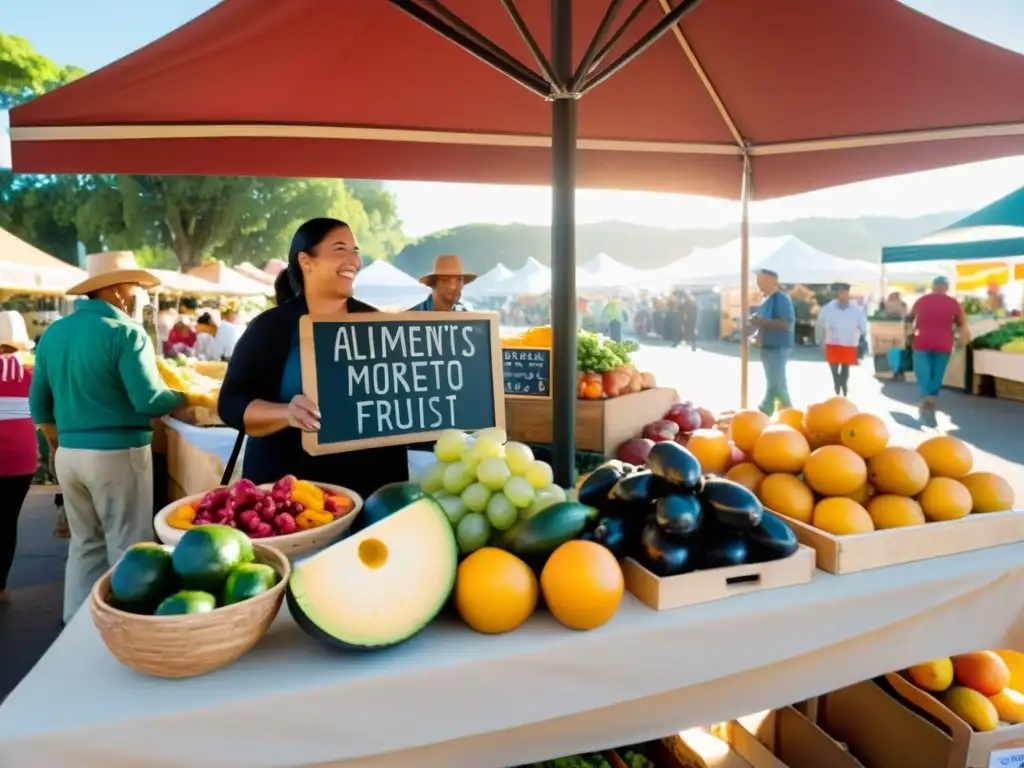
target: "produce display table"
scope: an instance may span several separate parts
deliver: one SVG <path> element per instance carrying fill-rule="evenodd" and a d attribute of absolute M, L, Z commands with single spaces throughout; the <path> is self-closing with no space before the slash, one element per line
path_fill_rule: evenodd
<path fill-rule="evenodd" d="M 614 619 L 600 630 L 575 634 L 540 612 L 519 630 L 500 636 L 481 636 L 452 620 L 442 620 L 405 646 L 371 655 L 338 655 L 311 642 L 283 611 L 265 639 L 236 664 L 204 677 L 176 681 L 147 678 L 120 666 L 105 650 L 86 610 L 80 611 L 28 676 L 0 708 L 0 763 L 7 765 L 73 765 L 80 768 L 334 766 L 482 768 L 511 765 L 639 741 L 797 701 L 927 659 L 976 648 L 1012 646 L 1024 633 L 1024 543 L 842 576 L 816 572 L 813 582 L 801 586 L 760 592 L 676 610 L 655 612 L 628 595 Z"/>

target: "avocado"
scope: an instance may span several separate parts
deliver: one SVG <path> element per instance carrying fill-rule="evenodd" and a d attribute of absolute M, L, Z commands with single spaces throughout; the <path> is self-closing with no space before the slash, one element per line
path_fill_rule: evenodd
<path fill-rule="evenodd" d="M 748 552 L 746 543 L 742 535 L 737 532 L 724 530 L 715 535 L 711 536 L 704 542 L 699 559 L 699 568 L 708 569 L 741 565 L 748 562 Z"/>
<path fill-rule="evenodd" d="M 172 551 L 172 561 L 174 569 L 186 589 L 197 590 L 219 594 L 230 572 L 239 565 L 252 562 L 254 556 L 251 541 L 245 534 L 228 526 L 214 525 L 202 525 L 186 531 Z"/>
<path fill-rule="evenodd" d="M 640 470 L 624 476 L 614 486 L 609 493 L 610 499 L 631 504 L 637 502 L 644 504 L 652 502 L 667 490 L 663 481 L 648 470 Z"/>
<path fill-rule="evenodd" d="M 677 575 L 693 569 L 693 565 L 690 548 L 686 544 L 672 539 L 664 533 L 652 516 L 644 525 L 640 535 L 640 549 L 638 560 L 646 568 L 659 577 L 665 577 Z"/>
<path fill-rule="evenodd" d="M 419 499 L 427 495 L 418 484 L 409 482 L 394 482 L 382 486 L 367 498 L 365 499 L 362 511 L 358 515 L 353 525 L 354 532 L 358 532 L 379 522 L 392 514 L 409 506 Z"/>
<path fill-rule="evenodd" d="M 171 548 L 151 542 L 144 542 L 129 547 L 115 565 L 110 580 L 112 607 L 134 613 L 151 613 L 175 588 L 176 577 L 173 569 Z"/>
<path fill-rule="evenodd" d="M 700 495 L 701 502 L 707 507 L 711 509 L 716 520 L 725 526 L 742 530 L 748 530 L 756 526 L 762 518 L 763 507 L 753 492 L 738 483 L 721 478 L 707 478 L 704 482 Z"/>
<path fill-rule="evenodd" d="M 426 495 L 397 510 L 379 522 L 342 540 L 295 564 L 286 589 L 286 600 L 290 613 L 303 631 L 324 644 L 343 651 L 374 651 L 397 645 L 412 638 L 428 625 L 444 607 L 454 586 L 458 562 L 458 548 L 452 527 L 443 509 L 433 497 Z"/>
<path fill-rule="evenodd" d="M 601 509 L 602 504 L 606 502 L 610 491 L 621 478 L 626 474 L 621 462 L 613 460 L 601 465 L 588 476 L 579 487 L 577 498 L 581 503 Z"/>
<path fill-rule="evenodd" d="M 785 558 L 795 553 L 799 547 L 799 543 L 794 533 L 784 521 L 773 513 L 765 510 L 759 524 L 747 532 L 749 558 L 751 562 L 765 562 Z"/>
<path fill-rule="evenodd" d="M 658 499 L 655 503 L 655 518 L 664 533 L 676 538 L 684 538 L 692 536 L 700 529 L 703 521 L 703 511 L 700 501 L 695 495 L 673 494 Z"/>
<path fill-rule="evenodd" d="M 229 605 L 249 599 L 274 587 L 280 579 L 278 573 L 269 565 L 254 563 L 246 563 L 237 567 L 230 572 L 225 582 L 221 595 L 221 605 Z"/>
<path fill-rule="evenodd" d="M 647 460 L 647 466 L 653 474 L 675 488 L 688 492 L 696 491 L 700 488 L 702 477 L 702 468 L 697 458 L 683 446 L 671 441 L 662 441 L 655 444 L 651 450 Z"/>
<path fill-rule="evenodd" d="M 563 543 L 580 537 L 589 522 L 598 516 L 597 509 L 578 502 L 564 501 L 542 509 L 530 518 L 520 521 L 501 534 L 496 541 L 497 546 L 519 556 L 550 554 Z"/>
<path fill-rule="evenodd" d="M 600 519 L 594 529 L 588 532 L 587 538 L 606 547 L 617 557 L 623 557 L 635 547 L 641 525 L 637 524 L 637 518 L 606 517 Z"/>
<path fill-rule="evenodd" d="M 168 597 L 161 602 L 154 613 L 158 616 L 167 616 L 204 613 L 216 609 L 216 600 L 213 595 L 203 591 L 183 590 Z"/>

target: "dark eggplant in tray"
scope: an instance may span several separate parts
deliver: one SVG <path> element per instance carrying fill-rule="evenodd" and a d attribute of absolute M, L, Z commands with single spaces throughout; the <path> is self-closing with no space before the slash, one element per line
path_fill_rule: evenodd
<path fill-rule="evenodd" d="M 747 564 L 749 555 L 746 539 L 737 530 L 735 532 L 723 532 L 718 535 L 708 537 L 702 544 L 697 565 L 700 569 L 709 569 Z"/>
<path fill-rule="evenodd" d="M 702 468 L 697 458 L 683 446 L 671 441 L 663 441 L 655 444 L 651 450 L 647 460 L 647 466 L 652 473 L 674 489 L 689 492 L 699 490 L 702 480 Z"/>
<path fill-rule="evenodd" d="M 586 534 L 588 539 L 600 544 L 608 549 L 617 557 L 623 557 L 635 550 L 639 531 L 643 523 L 643 518 L 631 517 L 604 517 L 599 520 L 594 528 Z"/>
<path fill-rule="evenodd" d="M 749 562 L 764 562 L 786 558 L 797 551 L 799 543 L 794 533 L 785 522 L 776 515 L 768 511 L 764 511 L 760 524 L 746 532 L 749 556 Z"/>
<path fill-rule="evenodd" d="M 694 565 L 690 548 L 685 543 L 673 539 L 663 532 L 652 516 L 644 525 L 640 535 L 640 549 L 637 558 L 644 567 L 659 577 L 667 577 L 677 575 L 693 569 Z"/>
<path fill-rule="evenodd" d="M 764 511 L 762 505 L 753 492 L 738 483 L 720 478 L 706 478 L 700 493 L 701 502 L 720 524 L 739 530 L 751 530 L 760 523 Z"/>
<path fill-rule="evenodd" d="M 695 495 L 671 494 L 658 499 L 655 503 L 655 520 L 665 534 L 678 538 L 684 538 L 692 536 L 700 530 L 703 520 L 703 509 L 700 501 Z"/>
<path fill-rule="evenodd" d="M 608 495 L 609 499 L 622 502 L 647 504 L 653 501 L 663 494 L 663 482 L 650 471 L 642 470 L 624 476 L 614 485 Z"/>
<path fill-rule="evenodd" d="M 619 480 L 627 474 L 626 465 L 617 460 L 611 460 L 601 465 L 585 478 L 580 486 L 577 497 L 581 503 L 603 510 L 602 506 L 608 499 L 609 493 Z"/>

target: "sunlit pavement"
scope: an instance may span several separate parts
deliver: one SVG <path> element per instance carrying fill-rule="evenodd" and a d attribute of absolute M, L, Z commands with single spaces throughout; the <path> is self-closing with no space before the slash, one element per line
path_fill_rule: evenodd
<path fill-rule="evenodd" d="M 21 516 L 19 547 L 10 581 L 13 592 L 12 604 L 0 607 L 0 699 L 23 677 L 60 631 L 61 589 L 66 542 L 51 538 L 54 520 L 53 489 L 38 488 L 31 493 Z M 1000 473 L 1013 485 L 1020 500 L 1024 497 L 1024 404 L 977 397 L 946 390 L 940 397 L 939 431 L 957 435 L 974 448 L 977 468 Z M 702 344 L 697 352 L 653 343 L 645 344 L 633 358 L 640 369 L 654 372 L 660 385 L 676 387 L 683 398 L 717 412 L 738 408 L 740 385 L 739 345 L 724 343 Z M 862 410 L 882 416 L 888 423 L 894 443 L 913 446 L 937 431 L 921 428 L 917 421 L 917 393 L 914 385 L 879 382 L 872 377 L 869 364 L 852 370 L 850 378 L 850 396 Z M 832 396 L 831 377 L 818 349 L 797 349 L 787 371 L 793 405 L 800 407 Z M 764 390 L 764 375 L 754 349 L 750 370 L 750 403 L 759 403 Z"/>

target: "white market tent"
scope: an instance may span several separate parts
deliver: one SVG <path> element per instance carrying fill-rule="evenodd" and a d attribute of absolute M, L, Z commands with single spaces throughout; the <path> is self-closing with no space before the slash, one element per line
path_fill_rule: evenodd
<path fill-rule="evenodd" d="M 550 293 L 551 289 L 551 269 L 530 256 L 523 267 L 513 273 L 502 286 L 503 293 L 512 296 L 534 296 Z"/>
<path fill-rule="evenodd" d="M 160 292 L 173 293 L 178 293 L 195 296 L 239 295 L 224 292 L 219 286 L 205 279 L 189 274 L 184 274 L 173 270 L 157 269 L 146 269 L 160 280 L 160 284 L 156 290 Z"/>
<path fill-rule="evenodd" d="M 497 265 L 466 286 L 463 293 L 466 298 L 481 298 L 489 296 L 496 296 L 511 295 L 507 288 L 506 283 L 514 273 L 499 262 Z"/>
<path fill-rule="evenodd" d="M 880 267 L 870 263 L 834 256 L 811 246 L 794 236 L 788 235 L 781 237 L 758 237 L 749 239 L 750 271 L 767 269 L 777 273 L 781 283 L 824 284 L 840 281 L 851 283 L 876 283 L 880 275 Z M 678 285 L 737 286 L 741 280 L 741 240 L 737 239 L 716 248 L 697 248 L 691 255 L 657 271 L 656 277 L 665 285 Z"/>
<path fill-rule="evenodd" d="M 361 269 L 357 276 L 355 284 L 355 297 L 375 306 L 406 309 L 424 300 L 429 293 L 429 289 L 407 274 L 386 261 L 378 260 Z"/>
<path fill-rule="evenodd" d="M 190 269 L 185 275 L 197 277 L 214 284 L 218 295 L 249 296 L 274 296 L 273 287 L 245 276 L 221 262 L 212 262 Z"/>
<path fill-rule="evenodd" d="M 85 271 L 58 259 L 42 251 L 0 228 L 0 291 L 36 294 L 63 295 L 67 289 L 85 279 L 87 275 Z"/>
<path fill-rule="evenodd" d="M 600 253 L 577 268 L 576 279 L 578 290 L 593 292 L 629 292 L 635 286 L 650 279 L 649 272 L 625 265 L 604 253 Z"/>
<path fill-rule="evenodd" d="M 263 284 L 273 286 L 276 275 L 272 275 L 248 262 L 243 262 L 234 266 L 234 269 L 244 276 Z"/>

